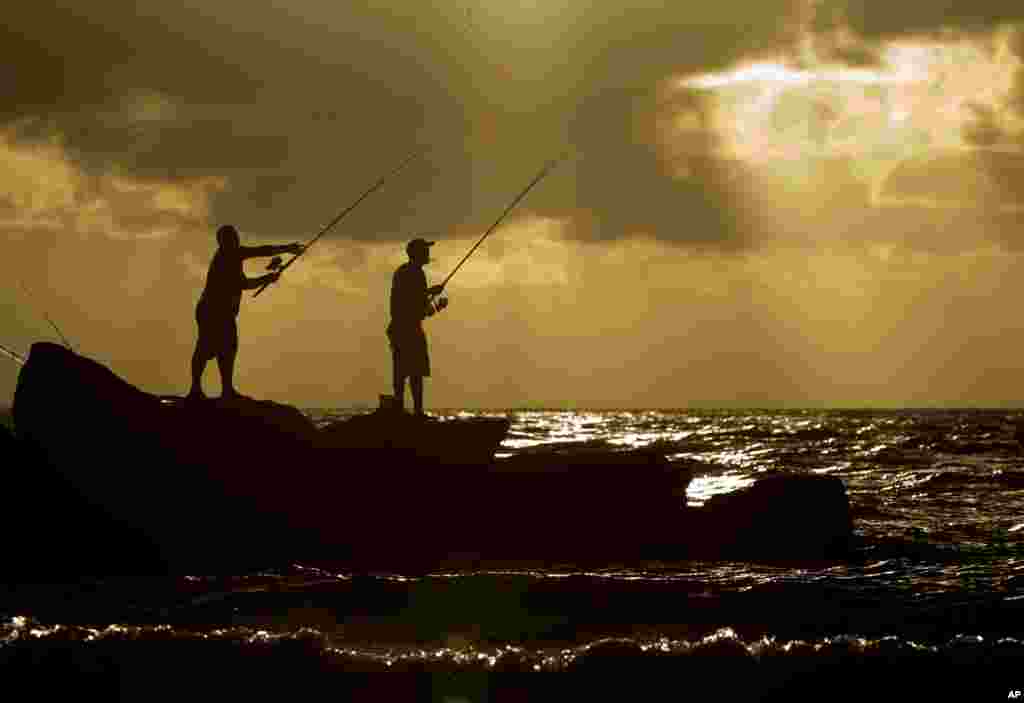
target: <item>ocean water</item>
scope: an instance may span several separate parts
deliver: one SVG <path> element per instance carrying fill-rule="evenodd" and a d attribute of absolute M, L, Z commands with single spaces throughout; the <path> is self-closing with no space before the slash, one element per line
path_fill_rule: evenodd
<path fill-rule="evenodd" d="M 193 667 L 212 662 L 258 661 L 262 667 L 324 671 L 586 671 L 618 666 L 713 676 L 712 661 L 749 672 L 739 685 L 763 693 L 783 681 L 810 681 L 814 671 L 898 661 L 903 668 L 925 667 L 931 677 L 984 664 L 995 673 L 973 685 L 994 686 L 1001 700 L 1024 686 L 1024 645 L 1024 454 L 1014 434 L 1024 412 L 1003 410 L 691 411 L 437 411 L 438 415 L 509 415 L 514 422 L 498 458 L 559 447 L 656 447 L 681 468 L 696 472 L 685 499 L 690 506 L 751 483 L 763 472 L 779 469 L 841 477 L 848 490 L 857 540 L 855 558 L 839 563 L 765 564 L 727 561 L 528 565 L 489 561 L 415 577 L 387 573 L 355 575 L 328 558 L 318 563 L 284 563 L 267 571 L 223 577 L 188 573 L 162 579 L 103 579 L 80 583 L 12 583 L 0 593 L 0 662 L 15 665 L 29 663 L 125 675 L 158 667 L 162 656 Z M 315 423 L 328 423 L 354 411 L 306 410 Z"/>

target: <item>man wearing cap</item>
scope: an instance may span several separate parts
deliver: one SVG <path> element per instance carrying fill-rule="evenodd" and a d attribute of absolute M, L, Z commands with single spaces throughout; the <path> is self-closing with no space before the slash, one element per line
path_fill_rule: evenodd
<path fill-rule="evenodd" d="M 216 357 L 221 376 L 223 399 L 243 398 L 234 388 L 233 373 L 238 344 L 236 318 L 239 312 L 242 291 L 259 287 L 276 281 L 280 274 L 276 271 L 257 278 L 247 278 L 243 271 L 243 261 L 248 258 L 301 253 L 304 247 L 299 243 L 250 247 L 241 246 L 237 230 L 231 225 L 223 225 L 216 232 L 218 247 L 209 267 L 204 289 L 196 306 L 196 319 L 198 327 L 198 336 L 191 364 L 192 382 L 187 400 L 200 400 L 204 398 L 201 386 L 201 378 L 207 362 Z"/>
<path fill-rule="evenodd" d="M 409 378 L 415 414 L 423 416 L 423 378 L 431 375 L 426 336 L 422 326 L 422 320 L 445 308 L 446 301 L 441 299 L 436 308 L 430 304 L 430 296 L 441 294 L 442 286 L 436 285 L 428 288 L 423 266 L 429 262 L 429 249 L 435 242 L 417 238 L 407 243 L 406 250 L 409 261 L 399 266 L 393 275 L 390 297 L 390 321 L 387 332 L 392 352 L 394 397 L 398 410 L 404 410 L 404 393 L 405 379 Z"/>

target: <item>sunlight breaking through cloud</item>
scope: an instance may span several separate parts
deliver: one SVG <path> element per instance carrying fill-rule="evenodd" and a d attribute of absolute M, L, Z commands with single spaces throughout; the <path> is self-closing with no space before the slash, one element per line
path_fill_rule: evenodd
<path fill-rule="evenodd" d="M 738 64 L 726 70 L 676 78 L 670 91 L 693 96 L 677 102 L 672 115 L 662 117 L 662 148 L 667 154 L 678 153 L 677 144 L 692 142 L 694 130 L 707 129 L 713 134 L 716 153 L 722 157 L 788 174 L 795 189 L 816 186 L 805 177 L 813 162 L 829 159 L 847 159 L 852 174 L 869 186 L 870 204 L 876 207 L 972 208 L 970 198 L 952 199 L 944 195 L 911 195 L 890 191 L 889 176 L 909 162 L 922 169 L 929 159 L 979 151 L 996 152 L 1010 158 L 1024 156 L 1019 139 L 1024 132 L 1024 122 L 1012 107 L 1015 84 L 1023 64 L 1012 48 L 1016 29 L 1004 27 L 984 36 L 945 34 L 861 44 L 862 53 L 870 55 L 874 64 L 868 67 L 837 62 L 833 56 L 820 57 L 809 29 L 800 45 L 799 59 L 781 55 L 777 59 Z M 1020 212 L 1021 204 L 1003 198 L 997 207 L 1003 212 Z"/>

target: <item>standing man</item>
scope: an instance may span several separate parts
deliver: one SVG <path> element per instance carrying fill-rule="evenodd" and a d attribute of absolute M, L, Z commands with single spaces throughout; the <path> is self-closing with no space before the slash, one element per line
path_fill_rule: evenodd
<path fill-rule="evenodd" d="M 192 383 L 187 400 L 199 400 L 205 398 L 200 383 L 207 361 L 216 356 L 221 378 L 223 399 L 235 399 L 243 397 L 234 389 L 233 374 L 238 345 L 237 321 L 242 291 L 259 287 L 277 280 L 280 274 L 276 271 L 254 279 L 247 278 L 243 271 L 243 261 L 249 258 L 274 256 L 288 253 L 298 255 L 304 248 L 298 243 L 280 246 L 241 247 L 237 230 L 232 225 L 223 225 L 217 231 L 218 248 L 209 267 L 204 289 L 196 307 L 196 318 L 198 326 L 198 337 L 191 364 Z"/>
<path fill-rule="evenodd" d="M 397 411 L 404 411 L 404 395 L 405 379 L 409 378 L 415 414 L 423 417 L 423 378 L 430 376 L 430 366 L 426 336 L 422 326 L 422 320 L 444 309 L 448 302 L 444 299 L 439 300 L 436 309 L 430 302 L 430 297 L 441 293 L 443 288 L 440 284 L 428 288 L 423 266 L 430 261 L 429 248 L 436 243 L 418 237 L 407 243 L 406 250 L 409 261 L 399 266 L 393 275 L 390 297 L 390 308 L 391 320 L 387 329 L 393 359 L 393 388 Z"/>

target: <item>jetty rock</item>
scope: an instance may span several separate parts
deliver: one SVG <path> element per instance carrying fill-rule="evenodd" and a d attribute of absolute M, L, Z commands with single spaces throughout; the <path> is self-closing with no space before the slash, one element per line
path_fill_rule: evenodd
<path fill-rule="evenodd" d="M 694 544 L 696 551 L 723 556 L 765 555 L 780 559 L 793 557 L 829 559 L 848 555 L 853 534 L 853 528 L 848 496 L 842 480 L 836 477 L 779 472 L 762 477 L 749 487 L 730 493 L 714 496 L 703 507 L 688 510 L 695 524 L 700 524 L 701 538 Z"/>
<path fill-rule="evenodd" d="M 383 563 L 403 563 L 431 534 L 408 526 L 435 517 L 447 499 L 471 502 L 470 481 L 455 482 L 435 469 L 490 463 L 508 428 L 508 418 L 437 420 L 388 412 L 358 416 L 321 430 L 298 409 L 284 404 L 249 399 L 192 401 L 146 393 L 102 364 L 54 343 L 34 343 L 18 378 L 12 413 L 20 447 L 35 457 L 30 473 L 36 494 L 75 496 L 79 505 L 44 517 L 68 535 L 91 514 L 126 528 L 124 541 L 113 535 L 98 540 L 94 553 L 131 554 L 120 566 L 130 572 L 143 561 L 181 569 L 242 569 L 329 555 L 338 559 L 371 557 Z M 365 529 L 380 522 L 386 516 L 384 529 Z M 149 548 L 124 547 L 139 544 L 139 534 Z"/>
<path fill-rule="evenodd" d="M 577 445 L 549 448 L 541 447 L 510 457 L 496 460 L 486 470 L 467 479 L 468 495 L 475 499 L 462 501 L 464 514 L 473 515 L 470 524 L 486 525 L 486 541 L 476 546 L 482 555 L 495 552 L 514 559 L 566 559 L 593 562 L 658 558 L 665 543 L 678 544 L 689 539 L 681 525 L 687 476 L 671 465 L 661 453 L 637 449 Z"/>
<path fill-rule="evenodd" d="M 791 473 L 770 474 L 756 480 L 750 487 L 713 497 L 702 507 L 687 507 L 686 491 L 698 468 L 685 462 L 670 462 L 658 451 L 578 445 L 547 450 L 543 447 L 494 463 L 477 493 L 486 507 L 490 537 L 507 554 L 524 557 L 572 554 L 577 560 L 734 559 L 766 562 L 835 560 L 850 557 L 853 529 L 848 497 L 841 478 Z"/>
<path fill-rule="evenodd" d="M 116 572 L 124 563 L 124 554 L 134 554 L 131 571 L 153 571 L 162 569 L 163 563 L 141 531 L 118 520 L 107 511 L 86 499 L 75 483 L 52 467 L 43 453 L 0 425 L 0 484 L 5 504 L 0 513 L 0 533 L 6 537 L 2 541 L 4 558 L 0 562 L 0 581 L 8 582 L 60 580 L 67 577 Z M 107 545 L 117 545 L 116 550 L 106 550 Z"/>
<path fill-rule="evenodd" d="M 322 449 L 377 453 L 379 458 L 400 465 L 414 465 L 420 467 L 442 465 L 448 469 L 488 466 L 493 459 L 496 450 L 506 436 L 511 424 L 507 417 L 466 417 L 443 419 L 415 415 L 389 409 L 381 408 L 374 412 L 357 415 L 325 426 L 319 430 L 317 446 Z"/>
<path fill-rule="evenodd" d="M 130 465 L 141 475 L 154 465 L 215 465 L 255 462 L 256 468 L 314 441 L 318 430 L 297 408 L 267 401 L 244 399 L 230 401 L 210 400 L 194 402 L 148 394 L 122 379 L 104 365 L 53 343 L 34 343 L 18 378 L 12 411 L 16 431 L 22 440 L 39 447 L 52 459 L 80 463 L 88 456 L 101 460 L 99 466 Z"/>
<path fill-rule="evenodd" d="M 249 400 L 188 402 L 156 396 L 133 386 L 103 365 L 54 343 L 34 343 L 18 378 L 12 410 L 15 429 L 23 450 L 36 457 L 32 470 L 50 484 L 59 484 L 80 496 L 84 504 L 132 529 L 141 526 L 149 543 L 162 552 L 154 558 L 165 562 L 193 554 L 195 544 L 205 545 L 210 553 L 236 554 L 250 546 L 255 551 L 260 538 L 280 534 L 292 517 L 279 510 L 304 483 L 302 476 L 318 433 L 314 424 L 293 407 L 270 402 Z"/>
<path fill-rule="evenodd" d="M 20 446 L 8 428 L 4 425 L 0 425 L 0 455 L 3 459 L 4 465 L 10 468 L 18 461 L 16 454 L 20 449 Z"/>
<path fill-rule="evenodd" d="M 18 378 L 12 411 L 16 437 L 0 432 L 0 453 L 17 457 L 19 469 L 3 476 L 21 512 L 8 531 L 36 541 L 20 551 L 67 563 L 75 574 L 175 570 L 190 573 L 232 573 L 297 561 L 326 559 L 357 568 L 427 571 L 456 554 L 474 561 L 496 559 L 595 561 L 676 558 L 838 558 L 852 533 L 845 487 L 838 478 L 817 476 L 765 476 L 748 489 L 712 499 L 702 508 L 687 508 L 685 493 L 694 468 L 668 462 L 661 452 L 604 445 L 549 447 L 495 460 L 494 455 L 510 427 L 508 417 L 421 418 L 386 410 L 355 416 L 320 429 L 295 407 L 250 399 L 193 402 L 150 394 L 130 384 L 102 364 L 53 343 L 34 343 Z M 44 529 L 57 534 L 54 540 L 43 540 Z"/>

